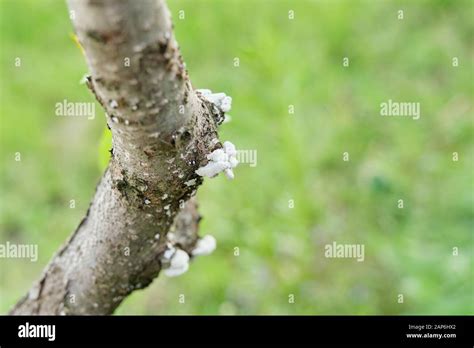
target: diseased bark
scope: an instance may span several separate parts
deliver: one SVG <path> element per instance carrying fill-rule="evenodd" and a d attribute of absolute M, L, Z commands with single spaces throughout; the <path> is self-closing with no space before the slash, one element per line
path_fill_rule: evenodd
<path fill-rule="evenodd" d="M 199 218 L 194 200 L 189 200 L 203 180 L 194 171 L 207 162 L 206 155 L 222 145 L 217 141 L 217 126 L 224 115 L 193 90 L 172 32 L 172 25 L 168 9 L 163 0 L 68 0 L 76 33 L 84 48 L 91 75 L 88 79 L 87 84 L 106 111 L 108 124 L 114 138 L 111 161 L 96 190 L 95 196 L 86 216 L 73 234 L 48 265 L 41 278 L 12 310 L 11 314 L 111 314 L 125 297 L 134 290 L 146 287 L 158 274 L 161 268 L 161 257 L 167 246 L 166 234 L 172 227 L 178 246 L 189 253 L 197 240 L 197 226 Z"/>

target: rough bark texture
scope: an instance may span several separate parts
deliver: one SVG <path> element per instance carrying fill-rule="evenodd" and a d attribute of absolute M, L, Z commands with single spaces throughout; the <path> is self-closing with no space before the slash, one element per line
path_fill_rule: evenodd
<path fill-rule="evenodd" d="M 110 314 L 132 290 L 145 288 L 158 274 L 162 267 L 161 259 L 168 242 L 166 236 L 170 228 L 174 229 L 175 239 L 181 248 L 189 252 L 196 241 L 199 216 L 192 198 L 202 180 L 194 171 L 207 162 L 206 155 L 222 145 L 217 140 L 218 120 L 223 119 L 210 104 L 193 91 L 173 34 L 169 11 L 162 0 L 68 0 L 76 33 L 85 51 L 90 73 L 87 84 L 106 111 L 108 124 L 113 136 L 113 149 L 110 163 L 98 186 L 93 200 L 86 216 L 70 238 L 54 257 L 39 280 L 12 310 L 10 314 Z"/>

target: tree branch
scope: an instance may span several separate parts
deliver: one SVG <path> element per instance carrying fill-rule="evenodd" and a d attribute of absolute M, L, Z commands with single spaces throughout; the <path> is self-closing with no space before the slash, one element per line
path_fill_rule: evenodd
<path fill-rule="evenodd" d="M 188 201 L 203 180 L 194 172 L 208 162 L 206 155 L 222 146 L 217 139 L 217 127 L 223 118 L 223 112 L 192 88 L 174 37 L 169 12 L 162 0 L 68 0 L 76 33 L 84 49 L 91 75 L 86 82 L 106 111 L 107 122 L 113 137 L 113 148 L 111 161 L 96 190 L 95 195 L 87 214 L 71 237 L 47 266 L 41 278 L 12 310 L 10 314 L 111 314 L 127 295 L 150 284 L 169 260 L 164 251 L 179 248 L 190 254 L 197 240 L 197 225 L 199 218 L 194 200 Z M 171 227 L 174 233 L 172 246 L 167 234 Z"/>

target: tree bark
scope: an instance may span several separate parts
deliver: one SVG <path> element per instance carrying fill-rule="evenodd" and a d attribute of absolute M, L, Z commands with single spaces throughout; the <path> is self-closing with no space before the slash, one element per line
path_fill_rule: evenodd
<path fill-rule="evenodd" d="M 207 162 L 206 155 L 222 146 L 217 137 L 217 127 L 223 118 L 223 112 L 193 90 L 172 31 L 172 25 L 169 12 L 163 0 L 67 0 L 76 33 L 84 49 L 91 76 L 87 80 L 87 84 L 105 110 L 108 125 L 112 133 L 113 141 L 110 164 L 97 187 L 95 195 L 86 215 L 76 230 L 46 267 L 41 278 L 15 306 L 9 314 L 111 314 L 127 295 L 150 284 L 163 267 L 163 253 L 171 247 L 167 235 L 170 228 L 174 229 L 173 245 L 190 253 L 197 239 L 198 214 L 193 196 L 203 179 L 194 172 Z"/>

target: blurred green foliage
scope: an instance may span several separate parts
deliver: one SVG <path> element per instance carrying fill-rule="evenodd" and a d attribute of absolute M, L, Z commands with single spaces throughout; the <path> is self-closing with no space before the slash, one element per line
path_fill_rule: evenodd
<path fill-rule="evenodd" d="M 201 233 L 217 236 L 218 248 L 212 255 L 196 259 L 187 273 L 177 278 L 159 277 L 149 288 L 133 293 L 117 311 L 126 314 L 473 314 L 473 132 L 472 113 L 473 1 L 357 1 L 181 0 L 168 2 L 175 22 L 175 31 L 194 86 L 228 93 L 233 97 L 232 122 L 221 126 L 221 140 L 231 140 L 240 149 L 257 149 L 258 166 L 239 165 L 233 183 L 222 177 L 205 181 L 198 194 L 202 216 Z M 0 258 L 0 313 L 5 313 L 40 275 L 41 270 L 84 215 L 101 174 L 97 159 L 104 164 L 104 151 L 99 148 L 106 121 L 98 104 L 95 120 L 54 116 L 54 104 L 63 101 L 94 101 L 93 97 L 79 80 L 88 71 L 83 56 L 70 37 L 72 29 L 64 1 L 0 0 L 1 98 L 1 177 L 0 242 L 37 243 L 40 251 L 38 262 Z M 387 99 L 421 102 L 421 119 L 379 117 L 379 104 Z M 324 258 L 325 243 L 365 243 L 365 261 Z M 342 67 L 343 56 L 350 58 L 350 67 Z M 459 57 L 459 67 L 452 67 L 452 57 Z M 452 162 L 452 152 L 459 152 L 459 162 Z M 16 56 L 22 59 L 21 69 L 14 66 Z M 350 162 L 342 161 L 343 152 L 350 153 Z M 288 303 L 288 294 L 295 294 L 295 304 Z M 404 304 L 397 303 L 397 294 L 404 294 Z M 404 209 L 397 209 L 398 199 L 404 199 Z M 185 294 L 186 303 L 178 303 L 178 295 Z M 397 19 L 399 9 L 404 10 L 404 20 Z M 288 19 L 289 9 L 295 12 L 295 20 Z M 295 114 L 288 114 L 288 105 L 294 105 Z M 14 161 L 16 151 L 21 153 L 21 162 Z M 240 67 L 233 67 L 235 57 L 240 59 Z M 453 256 L 453 247 L 459 247 L 459 256 Z M 70 209 L 70 200 L 75 199 L 75 209 Z M 234 247 L 239 247 L 240 255 L 234 256 Z M 184 9 L 184 20 L 177 15 Z"/>

